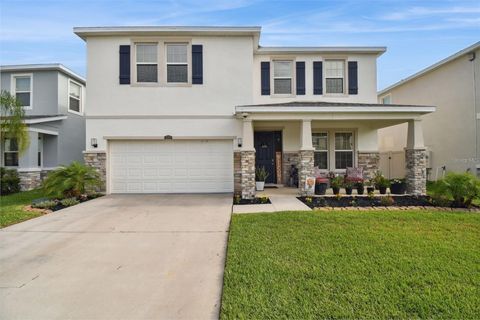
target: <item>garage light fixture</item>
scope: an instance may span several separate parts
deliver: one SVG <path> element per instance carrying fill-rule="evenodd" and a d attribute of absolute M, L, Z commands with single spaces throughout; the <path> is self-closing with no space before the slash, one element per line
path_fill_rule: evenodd
<path fill-rule="evenodd" d="M 97 148 L 98 147 L 97 140 L 96 138 L 91 138 L 91 145 L 93 148 Z"/>
<path fill-rule="evenodd" d="M 242 146 L 243 141 L 242 138 L 237 138 L 237 143 L 239 148 L 243 147 Z"/>

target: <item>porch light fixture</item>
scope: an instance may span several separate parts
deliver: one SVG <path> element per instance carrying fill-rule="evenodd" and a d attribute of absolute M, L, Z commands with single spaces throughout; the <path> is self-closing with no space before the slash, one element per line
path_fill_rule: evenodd
<path fill-rule="evenodd" d="M 237 138 L 237 144 L 240 149 L 242 146 L 243 141 L 242 138 Z"/>
<path fill-rule="evenodd" d="M 91 145 L 93 148 L 97 148 L 98 147 L 97 140 L 96 138 L 91 138 Z"/>

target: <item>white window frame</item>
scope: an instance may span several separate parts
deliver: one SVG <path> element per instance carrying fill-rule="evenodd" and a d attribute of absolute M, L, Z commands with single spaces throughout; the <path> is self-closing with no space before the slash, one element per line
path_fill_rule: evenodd
<path fill-rule="evenodd" d="M 7 151 L 6 148 L 6 143 L 5 143 L 7 139 L 11 140 L 13 139 L 6 138 L 1 141 L 2 156 L 1 161 L 2 159 L 2 166 L 4 166 L 6 168 L 18 168 L 20 164 L 20 158 L 19 151 Z M 17 153 L 17 156 L 18 162 L 17 166 L 9 166 L 5 165 L 5 154 L 7 153 Z M 18 141 L 17 144 L 18 146 Z"/>
<path fill-rule="evenodd" d="M 79 115 L 83 115 L 83 94 L 84 90 L 83 89 L 83 85 L 71 79 L 69 79 L 68 86 L 68 112 Z M 79 86 L 80 88 L 79 107 L 79 112 L 78 112 L 74 110 L 70 109 L 70 99 L 71 97 L 75 99 L 77 98 L 71 96 L 70 84 L 73 83 Z"/>
<path fill-rule="evenodd" d="M 271 66 L 272 66 L 271 70 L 271 74 L 270 79 L 271 77 L 271 96 L 278 97 L 293 97 L 297 94 L 295 94 L 296 88 L 296 75 L 295 70 L 296 72 L 295 64 L 296 66 L 296 60 L 292 58 L 284 57 L 280 58 L 275 58 L 270 61 Z M 291 64 L 291 77 L 275 77 L 275 62 L 290 62 Z M 291 93 L 275 93 L 275 79 L 291 79 Z"/>
<path fill-rule="evenodd" d="M 324 61 L 323 80 L 323 84 L 325 95 L 330 96 L 346 96 L 348 91 L 347 84 L 347 59 L 338 57 L 339 58 L 331 57 L 333 58 L 329 58 L 322 60 Z M 343 92 L 341 93 L 329 93 L 327 90 L 327 63 L 331 61 L 342 61 L 343 63 L 343 82 L 342 86 L 343 88 Z M 330 78 L 329 76 L 329 79 L 341 79 L 339 78 Z"/>
<path fill-rule="evenodd" d="M 186 86 L 191 85 L 191 45 L 190 41 L 165 41 L 164 44 L 164 55 L 165 59 L 164 60 L 165 70 L 164 83 L 168 86 Z M 176 45 L 181 44 L 186 45 L 187 49 L 187 59 L 186 63 L 168 62 L 168 45 Z M 168 82 L 168 65 L 187 65 L 187 82 Z"/>
<path fill-rule="evenodd" d="M 346 170 L 346 168 L 336 168 L 336 152 L 351 152 L 352 154 L 352 166 L 354 167 L 356 162 L 355 161 L 355 132 L 350 130 L 335 130 L 333 136 L 332 142 L 333 154 L 333 167 L 337 170 Z M 335 146 L 335 135 L 338 133 L 350 133 L 352 136 L 352 148 L 350 149 L 336 149 Z"/>
<path fill-rule="evenodd" d="M 160 83 L 160 65 L 161 67 L 160 60 L 161 62 L 160 55 L 160 41 L 151 41 L 147 39 L 143 40 L 140 39 L 133 42 L 133 48 L 134 48 L 131 61 L 132 61 L 131 65 L 133 65 L 133 72 L 131 72 L 133 79 L 132 83 L 138 84 L 144 86 L 158 86 Z M 151 62 L 137 62 L 137 45 L 141 45 L 144 44 L 157 45 L 157 60 L 155 63 Z M 137 82 L 137 65 L 151 65 L 156 63 L 157 67 L 157 82 Z"/>
<path fill-rule="evenodd" d="M 381 97 L 380 100 L 381 104 L 392 104 L 392 97 L 390 93 L 388 94 L 387 94 Z M 390 102 L 389 103 L 385 103 L 384 100 L 385 98 L 389 98 L 390 100 Z"/>
<path fill-rule="evenodd" d="M 16 97 L 16 92 L 17 94 L 16 87 L 16 78 L 19 77 L 29 77 L 30 79 L 30 91 L 18 91 L 18 93 L 30 93 L 30 99 L 29 106 L 23 106 L 24 110 L 32 110 L 33 108 L 33 73 L 16 73 L 11 75 L 11 90 L 10 90 L 13 96 Z"/>
<path fill-rule="evenodd" d="M 313 131 L 312 134 L 312 139 L 314 134 L 326 134 L 327 144 L 327 148 L 324 150 L 317 150 L 315 147 L 314 152 L 315 153 L 326 153 L 327 155 L 327 167 L 325 168 L 318 168 L 321 170 L 328 171 L 330 167 L 330 158 L 329 160 L 330 154 L 329 150 L 330 140 L 330 135 L 328 131 Z"/>

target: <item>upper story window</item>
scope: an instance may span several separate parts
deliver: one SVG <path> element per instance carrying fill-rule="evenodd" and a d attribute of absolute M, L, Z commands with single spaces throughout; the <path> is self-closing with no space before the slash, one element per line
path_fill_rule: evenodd
<path fill-rule="evenodd" d="M 17 140 L 15 139 L 8 139 L 8 138 L 3 141 L 4 146 L 3 147 L 4 151 L 3 156 L 3 165 L 8 167 L 11 166 L 18 166 L 18 147 Z"/>
<path fill-rule="evenodd" d="M 329 94 L 344 94 L 345 65 L 345 61 L 341 60 L 325 60 L 325 71 L 326 93 Z"/>
<path fill-rule="evenodd" d="M 273 88 L 274 86 L 273 94 L 292 94 L 293 90 L 293 61 L 273 61 Z"/>
<path fill-rule="evenodd" d="M 387 95 L 381 98 L 381 103 L 384 104 L 389 104 L 393 103 L 391 101 L 391 95 L 389 95 L 391 94 Z"/>
<path fill-rule="evenodd" d="M 167 60 L 166 58 L 167 76 L 167 83 L 188 83 L 188 43 L 167 43 L 166 46 Z"/>
<path fill-rule="evenodd" d="M 328 169 L 328 132 L 323 132 L 321 133 L 312 133 L 312 139 L 314 150 L 314 166 L 320 169 Z"/>
<path fill-rule="evenodd" d="M 136 51 L 136 74 L 137 78 L 136 81 L 140 83 L 154 83 L 158 82 L 158 47 L 157 43 L 138 43 L 135 45 Z"/>
<path fill-rule="evenodd" d="M 17 100 L 23 107 L 28 109 L 32 108 L 32 75 L 12 75 L 12 83 L 13 91 Z"/>
<path fill-rule="evenodd" d="M 80 113 L 81 111 L 81 97 L 82 93 L 81 91 L 82 89 L 80 85 L 72 81 L 69 81 L 69 111 L 72 111 Z"/>

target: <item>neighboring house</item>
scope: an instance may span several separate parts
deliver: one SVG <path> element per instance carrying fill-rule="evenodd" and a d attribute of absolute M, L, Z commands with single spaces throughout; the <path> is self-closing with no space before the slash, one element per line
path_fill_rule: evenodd
<path fill-rule="evenodd" d="M 21 186 L 23 190 L 27 190 L 38 187 L 46 172 L 63 164 L 68 164 L 73 161 L 83 161 L 82 153 L 85 149 L 85 120 L 83 115 L 85 88 L 85 79 L 60 64 L 35 64 L 31 65 L 18 65 L 0 66 L 1 84 L 0 88 L 11 92 L 23 106 L 25 110 L 25 117 L 24 121 L 28 127 L 30 142 L 28 149 L 25 153 L 19 156 L 16 140 L 8 139 L 1 142 L 1 166 L 18 170 L 21 180 Z"/>
<path fill-rule="evenodd" d="M 480 177 L 480 41 L 463 50 L 379 92 L 378 97 L 380 103 L 408 104 L 424 104 L 437 106 L 437 111 L 424 117 L 423 122 L 424 138 L 428 156 L 427 166 L 428 178 L 434 180 L 441 178 L 444 171 L 470 172 Z M 404 149 L 407 145 L 408 128 L 404 123 L 394 126 L 379 130 L 379 148 L 381 152 L 381 169 L 392 177 L 402 177 L 406 172 L 398 169 L 402 167 L 404 156 Z"/>
<path fill-rule="evenodd" d="M 255 167 L 263 166 L 270 172 L 267 183 L 288 184 L 291 164 L 298 167 L 301 191 L 306 177 L 315 175 L 315 165 L 324 171 L 344 172 L 347 167 L 364 167 L 366 176 L 370 178 L 378 167 L 377 129 L 408 121 L 412 133 L 409 157 L 414 161 L 410 168 L 409 191 L 413 193 L 425 193 L 424 153 L 417 119 L 422 115 L 434 111 L 434 107 L 377 105 L 376 60 L 387 49 L 380 47 L 259 47 L 260 27 L 80 27 L 73 30 L 87 45 L 87 80 L 89 84 L 86 113 L 87 124 L 85 162 L 99 169 L 105 179 L 107 193 L 152 193 L 235 192 L 248 199 L 255 195 Z"/>

